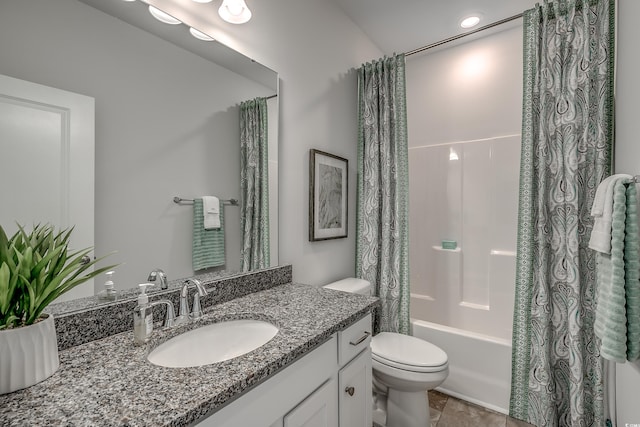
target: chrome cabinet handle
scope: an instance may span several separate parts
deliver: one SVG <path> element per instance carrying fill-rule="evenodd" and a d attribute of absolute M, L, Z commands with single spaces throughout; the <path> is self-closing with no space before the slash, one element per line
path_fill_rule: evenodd
<path fill-rule="evenodd" d="M 350 344 L 354 346 L 357 346 L 368 338 L 371 332 L 365 331 L 363 335 L 359 339 L 354 342 L 355 341 L 350 341 Z"/>
<path fill-rule="evenodd" d="M 89 264 L 91 261 L 91 257 L 88 255 L 84 255 L 81 259 L 80 264 L 83 265 Z"/>
<path fill-rule="evenodd" d="M 355 392 L 355 388 L 353 386 L 349 386 L 345 388 L 345 392 L 349 394 L 351 396 L 353 396 Z"/>

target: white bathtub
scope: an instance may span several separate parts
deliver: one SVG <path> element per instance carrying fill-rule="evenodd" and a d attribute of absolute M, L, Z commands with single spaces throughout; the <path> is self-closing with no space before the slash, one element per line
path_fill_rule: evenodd
<path fill-rule="evenodd" d="M 412 335 L 437 345 L 447 353 L 449 362 L 449 375 L 447 379 L 437 390 L 450 395 L 485 407 L 501 413 L 507 414 L 509 405 L 511 369 L 511 342 L 506 340 L 466 331 L 421 320 L 411 319 Z"/>

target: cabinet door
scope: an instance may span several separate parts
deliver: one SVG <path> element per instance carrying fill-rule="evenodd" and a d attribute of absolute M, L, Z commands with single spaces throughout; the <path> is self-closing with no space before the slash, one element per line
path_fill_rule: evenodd
<path fill-rule="evenodd" d="M 341 427 L 370 427 L 372 424 L 372 363 L 370 349 L 366 349 L 342 369 L 339 373 L 339 384 L 338 388 L 339 396 L 339 415 Z"/>
<path fill-rule="evenodd" d="M 333 378 L 326 382 L 284 417 L 284 427 L 334 427 L 338 425 L 337 397 L 336 382 Z"/>

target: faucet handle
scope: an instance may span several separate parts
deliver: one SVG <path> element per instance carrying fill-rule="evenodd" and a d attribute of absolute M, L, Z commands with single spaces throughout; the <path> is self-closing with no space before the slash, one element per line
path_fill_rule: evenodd
<path fill-rule="evenodd" d="M 192 309 L 191 316 L 190 316 L 192 320 L 194 320 L 198 319 L 203 316 L 201 315 L 203 314 L 201 308 L 200 299 L 200 295 L 197 291 L 194 295 Z"/>

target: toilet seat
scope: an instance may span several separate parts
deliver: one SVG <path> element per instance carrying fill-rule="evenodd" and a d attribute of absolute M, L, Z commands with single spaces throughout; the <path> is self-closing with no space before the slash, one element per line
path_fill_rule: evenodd
<path fill-rule="evenodd" d="M 448 361 L 447 354 L 440 348 L 428 342 L 415 337 L 396 333 L 382 332 L 372 338 L 371 345 L 372 355 L 372 359 L 382 364 L 398 369 L 419 373 L 439 372 L 448 368 Z"/>

